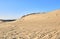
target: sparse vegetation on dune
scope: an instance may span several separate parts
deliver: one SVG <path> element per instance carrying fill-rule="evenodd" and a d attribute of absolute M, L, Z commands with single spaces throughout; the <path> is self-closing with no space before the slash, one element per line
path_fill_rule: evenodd
<path fill-rule="evenodd" d="M 31 15 L 39 14 L 43 14 L 47 12 L 41 12 L 43 13 L 37 12 L 39 13 L 33 13 L 22 16 L 21 18 Z"/>
<path fill-rule="evenodd" d="M 44 14 L 39 14 L 41 13 L 36 14 L 36 13 L 25 15 L 20 19 L 17 20 L 13 22 L 8 23 L 8 22 L 0 24 L 0 39 L 60 39 L 60 10 L 56 10 L 56 11 L 49 12 Z"/>

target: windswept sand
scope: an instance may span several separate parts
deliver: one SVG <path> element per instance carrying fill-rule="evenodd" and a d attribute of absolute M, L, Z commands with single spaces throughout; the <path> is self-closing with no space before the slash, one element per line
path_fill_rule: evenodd
<path fill-rule="evenodd" d="M 17 20 L 13 22 L 5 23 L 0 24 L 0 39 L 60 39 L 60 10 L 57 10 L 49 12 L 42 14 L 35 14 L 27 15 L 23 17 L 22 18 Z"/>

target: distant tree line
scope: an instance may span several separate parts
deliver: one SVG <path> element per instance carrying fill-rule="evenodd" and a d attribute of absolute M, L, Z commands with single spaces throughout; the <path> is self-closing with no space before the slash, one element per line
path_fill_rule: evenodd
<path fill-rule="evenodd" d="M 8 20 L 0 19 L 0 21 L 4 22 L 8 22 L 15 21 L 17 19 Z"/>

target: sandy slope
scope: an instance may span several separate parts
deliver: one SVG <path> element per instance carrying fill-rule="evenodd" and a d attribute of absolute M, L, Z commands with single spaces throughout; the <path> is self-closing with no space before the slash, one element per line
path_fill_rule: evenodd
<path fill-rule="evenodd" d="M 48 12 L 45 14 L 36 14 L 28 15 L 22 18 L 15 21 L 16 22 L 6 23 L 0 24 L 0 39 L 60 39 L 60 10 L 54 10 L 56 11 Z M 3 26 L 3 27 L 2 28 L 2 26 Z"/>

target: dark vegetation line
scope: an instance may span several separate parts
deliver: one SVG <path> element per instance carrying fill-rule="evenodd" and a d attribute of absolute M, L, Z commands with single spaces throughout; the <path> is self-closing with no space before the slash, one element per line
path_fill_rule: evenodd
<path fill-rule="evenodd" d="M 38 14 L 45 14 L 47 12 L 41 12 L 43 13 L 38 12 L 40 13 L 33 13 L 22 16 L 21 18 L 31 15 Z"/>
<path fill-rule="evenodd" d="M 8 20 L 0 19 L 0 21 L 4 22 L 8 22 L 15 21 L 17 19 Z"/>

